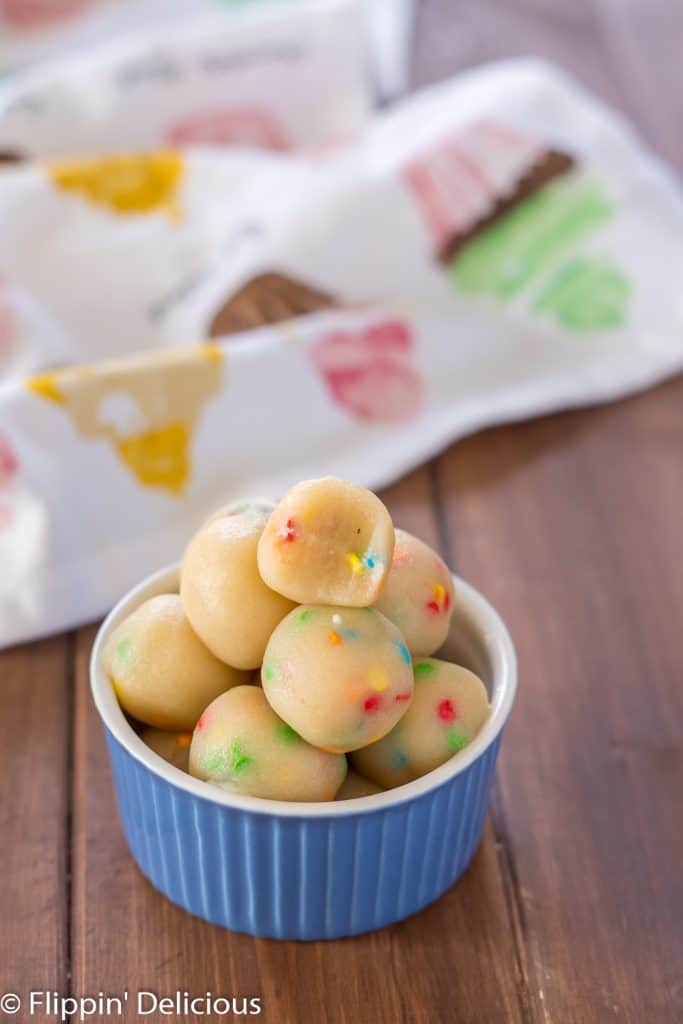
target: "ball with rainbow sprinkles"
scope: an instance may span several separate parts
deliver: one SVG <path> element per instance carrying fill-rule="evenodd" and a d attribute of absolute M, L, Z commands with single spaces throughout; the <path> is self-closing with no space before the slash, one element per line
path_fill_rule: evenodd
<path fill-rule="evenodd" d="M 374 608 L 304 605 L 294 610 L 276 627 L 266 649 L 262 671 L 262 683 L 267 699 L 279 715 L 311 743 L 324 749 L 347 752 L 374 742 L 389 732 L 404 714 L 413 697 L 413 677 L 410 654 L 400 631 Z"/>
<path fill-rule="evenodd" d="M 275 508 L 259 541 L 258 562 L 260 573 L 270 587 L 300 604 L 314 604 L 362 607 L 372 605 L 379 595 L 390 568 L 394 545 L 394 528 L 388 511 L 379 498 L 365 488 L 331 477 L 301 482 L 289 490 Z"/>
<path fill-rule="evenodd" d="M 224 505 L 204 522 L 187 547 L 180 574 L 180 593 L 163 595 L 143 603 L 117 627 L 104 657 L 117 697 L 143 740 L 176 771 L 183 771 L 224 792 L 268 800 L 312 802 L 374 799 L 379 793 L 408 783 L 461 755 L 491 714 L 486 687 L 470 670 L 435 656 L 446 640 L 457 607 L 452 576 L 439 554 L 422 540 L 395 526 L 384 503 L 368 489 L 331 476 L 295 484 L 279 501 L 248 497 Z"/>

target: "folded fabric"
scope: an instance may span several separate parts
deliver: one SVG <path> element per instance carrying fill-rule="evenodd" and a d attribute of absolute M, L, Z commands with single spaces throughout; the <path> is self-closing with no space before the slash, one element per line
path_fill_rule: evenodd
<path fill-rule="evenodd" d="M 180 25 L 185 32 L 192 31 L 198 20 L 206 14 L 216 15 L 238 31 L 241 22 L 255 10 L 263 10 L 266 16 L 294 14 L 296 21 L 300 13 L 291 9 L 298 6 L 309 20 L 315 22 L 326 9 L 333 11 L 339 7 L 339 0 L 193 0 L 190 6 L 186 0 L 0 0 L 0 73 L 6 73 L 65 55 L 69 56 L 91 49 L 91 59 L 99 62 L 113 39 L 119 48 L 141 36 L 149 43 L 164 37 L 171 26 Z M 346 8 L 360 8 L 366 32 L 373 76 L 379 96 L 385 99 L 395 96 L 407 88 L 411 32 L 414 12 L 414 0 L 353 0 Z M 350 13 L 351 21 L 357 16 Z"/>
<path fill-rule="evenodd" d="M 238 145 L 282 151 L 300 147 L 329 147 L 354 138 L 367 121 L 374 101 L 366 48 L 366 27 L 358 0 L 306 0 L 253 3 L 221 11 L 214 0 L 206 0 L 183 20 L 172 10 L 160 25 L 144 17 L 137 31 L 16 74 L 0 84 L 0 158 L 54 157 L 194 145 L 221 147 Z M 128 2 L 132 17 L 139 4 Z"/>
<path fill-rule="evenodd" d="M 483 68 L 411 99 L 374 122 L 357 142 L 334 155 L 195 149 L 14 164 L 0 174 L 0 268 L 5 281 L 0 330 L 6 355 L 18 368 L 0 389 L 0 642 L 7 643 L 94 618 L 139 577 L 175 558 L 202 517 L 228 497 L 249 493 L 276 494 L 296 479 L 330 472 L 378 488 L 461 435 L 486 425 L 622 395 L 653 383 L 682 367 L 683 205 L 673 178 L 618 117 L 545 64 L 516 62 Z"/>

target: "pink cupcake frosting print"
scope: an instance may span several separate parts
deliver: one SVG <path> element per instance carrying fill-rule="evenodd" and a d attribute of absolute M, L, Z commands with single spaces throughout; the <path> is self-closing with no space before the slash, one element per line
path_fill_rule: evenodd
<path fill-rule="evenodd" d="M 167 133 L 167 141 L 171 146 L 181 147 L 196 144 L 228 147 L 235 145 L 249 146 L 262 149 L 281 151 L 290 148 L 278 123 L 268 111 L 256 108 L 230 108 L 207 111 L 180 119 L 171 126 Z"/>
<path fill-rule="evenodd" d="M 422 401 L 422 380 L 413 362 L 414 338 L 408 325 L 401 321 L 391 320 L 353 331 L 334 331 L 317 341 L 312 348 L 313 363 L 321 375 L 334 402 L 356 418 L 369 423 L 384 424 L 396 424 L 410 421 L 418 414 Z"/>
<path fill-rule="evenodd" d="M 37 29 L 77 17 L 87 9 L 89 0 L 0 0 L 0 14 L 4 20 L 16 29 Z"/>

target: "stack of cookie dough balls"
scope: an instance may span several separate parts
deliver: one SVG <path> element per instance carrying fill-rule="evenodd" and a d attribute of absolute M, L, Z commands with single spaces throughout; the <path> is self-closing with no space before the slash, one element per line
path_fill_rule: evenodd
<path fill-rule="evenodd" d="M 104 652 L 104 663 L 123 709 L 145 727 L 140 735 L 150 748 L 172 765 L 227 792 L 269 799 L 311 802 L 365 798 L 418 778 L 460 752 L 477 734 L 490 712 L 484 683 L 466 669 L 431 657 L 445 641 L 453 612 L 453 580 L 445 564 L 427 544 L 395 527 L 384 504 L 365 488 L 331 477 L 296 484 L 277 504 L 269 499 L 247 499 L 222 507 L 201 526 L 186 549 L 181 568 L 179 594 L 161 595 L 145 602 L 113 631 Z"/>

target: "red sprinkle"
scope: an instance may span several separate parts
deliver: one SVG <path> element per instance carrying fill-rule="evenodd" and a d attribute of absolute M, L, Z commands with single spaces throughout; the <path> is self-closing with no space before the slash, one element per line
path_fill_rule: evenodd
<path fill-rule="evenodd" d="M 450 699 L 443 699 L 438 706 L 438 715 L 443 721 L 450 722 L 454 721 L 456 719 L 457 715 L 455 707 L 453 703 Z"/>
<path fill-rule="evenodd" d="M 409 692 L 404 693 L 400 693 L 395 696 L 395 702 L 403 702 L 411 699 L 412 694 Z"/>
<path fill-rule="evenodd" d="M 427 603 L 427 608 L 432 611 L 436 613 L 440 611 L 438 603 L 433 600 Z"/>
<path fill-rule="evenodd" d="M 199 719 L 196 726 L 196 729 L 199 730 L 203 729 L 206 723 L 206 715 L 202 714 Z"/>
<path fill-rule="evenodd" d="M 286 522 L 285 526 L 284 539 L 286 542 L 290 542 L 294 541 L 296 536 L 295 523 L 294 519 L 290 518 Z"/>
<path fill-rule="evenodd" d="M 444 609 L 446 612 L 449 610 L 451 603 L 451 598 L 450 594 L 447 589 L 445 594 L 444 601 Z"/>
<path fill-rule="evenodd" d="M 381 699 L 379 695 L 372 695 L 366 699 L 364 703 L 364 707 L 365 711 L 370 712 L 376 711 L 380 708 L 381 704 Z"/>

